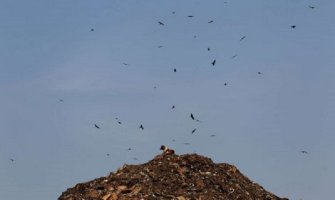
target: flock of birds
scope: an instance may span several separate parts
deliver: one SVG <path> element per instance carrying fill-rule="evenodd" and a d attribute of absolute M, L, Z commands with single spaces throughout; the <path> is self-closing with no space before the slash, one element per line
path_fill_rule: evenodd
<path fill-rule="evenodd" d="M 195 118 L 193 113 L 190 113 L 190 119 L 198 122 L 202 122 L 199 119 Z M 239 40 L 241 42 L 247 38 L 247 35 L 243 35 Z M 299 152 L 303 154 L 308 154 L 310 153 L 305 150 L 300 150 Z M 102 128 L 97 124 L 95 122 L 94 127 L 98 130 Z M 165 23 L 161 21 L 157 21 L 160 26 L 165 26 Z M 211 63 L 212 67 L 216 65 L 216 59 L 214 59 Z M 139 129 L 144 130 L 144 128 L 143 124 L 140 124 L 138 127 Z M 65 100 L 60 98 L 59 97 L 58 102 L 63 103 L 64 101 Z M 194 134 L 197 130 L 195 127 L 191 132 L 191 134 Z M 116 122 L 121 125 L 122 123 L 118 118 L 114 118 L 118 121 Z M 314 9 L 317 7 L 309 5 L 308 8 L 313 9 Z M 291 25 L 290 28 L 294 29 L 298 26 L 294 25 Z M 235 54 L 232 56 L 231 57 L 232 59 L 237 57 L 239 55 Z M 189 15 L 186 17 L 190 18 L 194 18 L 194 15 Z M 129 64 L 125 62 L 121 63 L 125 66 L 128 66 Z M 96 31 L 95 30 L 93 27 L 89 30 L 92 32 Z M 210 24 L 214 22 L 214 20 L 211 20 L 207 22 Z M 173 72 L 177 73 L 177 68 L 175 68 L 174 67 Z M 15 161 L 14 158 L 10 158 L 10 161 L 13 162 Z M 173 104 L 171 108 L 172 110 L 176 108 Z M 215 134 L 211 134 L 210 137 L 214 137 L 216 136 Z M 207 51 L 211 51 L 211 48 L 209 47 L 208 46 Z M 158 48 L 162 48 L 164 46 L 160 45 L 159 44 Z M 263 74 L 261 72 L 257 72 L 258 76 L 259 75 Z M 185 142 L 184 145 L 188 145 L 191 143 Z M 134 150 L 131 148 L 126 149 L 129 151 Z M 177 12 L 173 11 L 172 10 L 172 14 L 174 14 Z M 227 84 L 225 81 L 224 86 L 227 86 Z M 107 153 L 106 155 L 108 156 L 111 154 Z M 194 38 L 196 38 L 196 35 L 194 35 Z M 172 141 L 175 141 L 175 139 L 172 139 Z M 134 160 L 137 160 L 137 158 L 134 158 Z M 156 86 L 153 87 L 156 88 Z M 228 2 L 223 2 L 226 3 Z"/>

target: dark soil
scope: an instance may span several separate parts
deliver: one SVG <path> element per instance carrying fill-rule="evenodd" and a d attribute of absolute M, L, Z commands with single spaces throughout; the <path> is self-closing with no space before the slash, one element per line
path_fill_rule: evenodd
<path fill-rule="evenodd" d="M 166 155 L 162 154 L 157 156 L 152 160 L 147 163 L 138 165 L 125 165 L 116 172 L 104 177 L 99 178 L 85 183 L 81 183 L 72 188 L 67 189 L 57 200 L 140 200 L 153 199 L 190 200 L 280 200 L 284 200 L 288 198 L 280 198 L 266 190 L 258 184 L 253 182 L 243 175 L 235 166 L 223 163 L 219 164 L 213 163 L 211 159 L 196 154 L 178 155 Z"/>

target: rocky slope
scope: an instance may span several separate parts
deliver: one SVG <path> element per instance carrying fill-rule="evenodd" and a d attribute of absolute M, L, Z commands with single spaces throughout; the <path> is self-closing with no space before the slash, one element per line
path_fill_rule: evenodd
<path fill-rule="evenodd" d="M 103 177 L 84 183 L 78 184 L 72 188 L 67 189 L 59 198 L 59 200 L 127 200 L 153 199 L 198 200 L 254 200 L 284 200 L 287 198 L 280 198 L 266 190 L 258 184 L 253 182 L 243 175 L 235 166 L 223 163 L 217 164 L 213 163 L 211 159 L 196 154 L 176 155 L 175 154 L 169 155 L 163 154 L 157 156 L 152 160 L 147 163 L 138 165 L 125 165 L 114 173 L 111 173 L 107 176 Z"/>

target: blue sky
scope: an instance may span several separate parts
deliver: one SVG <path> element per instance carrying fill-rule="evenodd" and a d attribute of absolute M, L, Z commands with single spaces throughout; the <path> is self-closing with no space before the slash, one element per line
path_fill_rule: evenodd
<path fill-rule="evenodd" d="M 331 154 L 334 150 L 335 91 L 334 69 L 335 31 L 334 2 L 329 0 L 318 1 L 296 0 L 268 1 L 263 0 L 249 1 L 242 0 L 228 1 L 152 1 L 108 0 L 94 1 L 83 0 L 65 1 L 36 0 L 28 1 L 0 0 L 0 42 L 0 199 L 14 200 L 22 198 L 39 200 L 56 199 L 67 187 L 105 175 L 126 163 L 144 163 L 158 154 L 160 145 L 165 144 L 175 149 L 177 153 L 197 153 L 210 157 L 216 162 L 227 162 L 235 165 L 247 176 L 275 194 L 293 199 L 329 199 L 334 196 L 335 160 Z M 201 122 L 192 121 L 189 116 L 192 112 Z M 96 130 L 93 124 L 98 124 L 102 129 Z M 300 150 L 307 150 L 309 154 L 300 154 Z M 217 63 L 214 67 L 210 64 L 215 58 Z M 141 123 L 145 127 L 143 131 L 138 128 Z M 164 22 L 165 26 L 159 26 L 158 21 Z M 121 121 L 121 125 L 117 123 L 116 117 Z M 295 30 L 289 27 L 296 24 Z M 196 133 L 190 133 L 196 127 Z"/>

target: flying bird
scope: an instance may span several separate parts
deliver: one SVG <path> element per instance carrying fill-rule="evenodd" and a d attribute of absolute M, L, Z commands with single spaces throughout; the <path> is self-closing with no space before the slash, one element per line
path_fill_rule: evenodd
<path fill-rule="evenodd" d="M 301 150 L 303 151 L 299 151 L 304 154 L 308 154 L 308 152 L 304 150 Z"/>
<path fill-rule="evenodd" d="M 58 99 L 59 102 L 63 102 L 65 100 L 61 99 Z"/>
<path fill-rule="evenodd" d="M 215 134 L 211 134 L 210 137 L 215 137 L 216 135 Z"/>
<path fill-rule="evenodd" d="M 144 128 L 142 124 L 141 124 L 139 128 L 143 130 L 144 130 Z"/>
<path fill-rule="evenodd" d="M 133 148 L 128 148 L 128 151 L 131 151 L 132 149 Z"/>
<path fill-rule="evenodd" d="M 122 124 L 122 122 L 121 121 L 117 121 L 118 124 Z"/>
<path fill-rule="evenodd" d="M 176 72 L 177 72 L 177 69 L 175 67 L 173 71 Z"/>
<path fill-rule="evenodd" d="M 309 5 L 308 7 L 312 9 L 314 9 L 316 7 L 312 6 Z"/>
<path fill-rule="evenodd" d="M 192 15 L 187 16 L 190 18 L 191 18 L 195 17 Z"/>
<path fill-rule="evenodd" d="M 208 46 L 207 50 L 210 51 L 210 48 Z"/>
<path fill-rule="evenodd" d="M 94 124 L 95 128 L 100 129 L 100 127 L 96 124 Z"/>
<path fill-rule="evenodd" d="M 196 120 L 195 119 L 192 113 L 191 112 L 190 116 L 192 120 Z"/>
<path fill-rule="evenodd" d="M 160 23 L 158 24 L 163 26 L 166 25 L 162 22 L 161 21 L 157 22 Z"/>
<path fill-rule="evenodd" d="M 94 31 L 93 27 L 92 29 L 91 27 L 90 31 Z"/>
<path fill-rule="evenodd" d="M 10 161 L 12 162 L 16 161 L 15 160 L 11 158 Z"/>
<path fill-rule="evenodd" d="M 110 154 L 108 153 L 105 155 L 110 156 Z"/>
<path fill-rule="evenodd" d="M 225 81 L 224 86 L 227 86 L 227 83 Z"/>
<path fill-rule="evenodd" d="M 175 105 L 173 105 L 171 109 L 175 109 Z"/>
<path fill-rule="evenodd" d="M 244 36 L 240 38 L 240 41 L 244 40 L 246 37 L 247 36 Z"/>
<path fill-rule="evenodd" d="M 207 23 L 213 23 L 214 21 L 215 20 L 211 20 Z"/>
<path fill-rule="evenodd" d="M 162 48 L 164 46 L 160 45 L 159 44 L 158 48 Z"/>
<path fill-rule="evenodd" d="M 211 63 L 214 67 L 216 63 L 216 60 L 212 60 L 214 61 Z"/>
<path fill-rule="evenodd" d="M 263 73 L 259 72 L 258 72 L 259 75 Z"/>
<path fill-rule="evenodd" d="M 130 64 L 127 63 L 123 63 L 123 65 L 128 66 Z"/>
<path fill-rule="evenodd" d="M 296 28 L 296 25 L 291 25 L 292 30 L 293 29 Z"/>
<path fill-rule="evenodd" d="M 237 54 L 236 54 L 231 57 L 232 59 L 237 57 Z"/>
<path fill-rule="evenodd" d="M 175 14 L 175 11 L 172 11 L 172 14 Z"/>
<path fill-rule="evenodd" d="M 193 129 L 192 131 L 192 135 L 196 130 L 198 129 Z"/>

